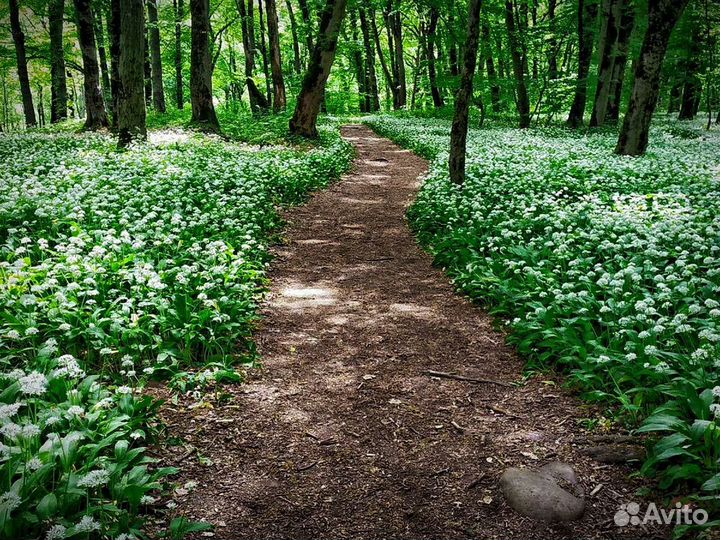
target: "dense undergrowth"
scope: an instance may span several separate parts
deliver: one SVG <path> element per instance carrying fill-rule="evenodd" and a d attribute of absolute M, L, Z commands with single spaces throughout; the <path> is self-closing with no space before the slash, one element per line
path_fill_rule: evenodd
<path fill-rule="evenodd" d="M 467 177 L 462 189 L 450 183 L 447 169 L 448 121 L 380 116 L 368 120 L 376 131 L 432 160 L 431 171 L 408 215 L 419 239 L 452 277 L 457 286 L 508 322 L 511 340 L 533 365 L 552 363 L 563 367 L 589 400 L 608 403 L 618 420 L 661 437 L 652 449 L 642 471 L 658 478 L 661 488 L 685 495 L 695 492 L 700 504 L 716 508 L 720 484 L 720 211 L 720 159 L 717 152 L 720 137 L 693 124 L 661 123 L 653 130 L 649 155 L 638 159 L 613 155 L 616 133 L 577 133 L 561 128 L 471 130 L 469 135 Z"/>
<path fill-rule="evenodd" d="M 288 145 L 285 128 L 287 119 L 281 116 L 259 121 L 242 116 L 225 123 L 228 140 L 183 131 L 184 117 L 151 118 L 151 126 L 166 128 L 151 132 L 150 142 L 119 153 L 111 135 L 73 133 L 72 123 L 56 129 L 0 136 L 0 351 L 0 538 L 141 537 L 142 510 L 154 506 L 154 493 L 170 470 L 156 468 L 143 450 L 152 430 L 151 417 L 156 404 L 138 391 L 148 377 L 167 376 L 193 365 L 204 365 L 205 377 L 232 375 L 232 364 L 254 361 L 252 333 L 258 297 L 264 289 L 269 244 L 281 223 L 275 207 L 300 202 L 309 191 L 325 186 L 349 166 L 353 151 L 334 129 L 326 128 L 317 147 Z"/>

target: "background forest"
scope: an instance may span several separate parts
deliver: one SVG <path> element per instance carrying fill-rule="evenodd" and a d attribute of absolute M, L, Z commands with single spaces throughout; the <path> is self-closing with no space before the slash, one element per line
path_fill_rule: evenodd
<path fill-rule="evenodd" d="M 430 169 L 407 217 L 418 240 L 461 290 L 495 315 L 531 371 L 555 368 L 594 409 L 582 429 L 600 433 L 621 430 L 644 449 L 640 473 L 654 497 L 709 511 L 709 521 L 701 526 L 677 526 L 675 535 L 712 535 L 720 524 L 720 191 L 720 2 L 716 0 L 369 0 L 2 0 L 0 16 L 0 436 L 0 538 L 179 538 L 211 528 L 211 523 L 188 521 L 175 505 L 177 472 L 147 448 L 166 445 L 149 381 L 204 403 L 222 404 L 222 383 L 241 382 L 258 359 L 254 341 L 260 302 L 268 286 L 269 247 L 279 241 L 283 220 L 278 209 L 306 201 L 309 193 L 327 186 L 350 168 L 355 150 L 339 133 L 342 123 L 360 122 L 430 161 Z"/>

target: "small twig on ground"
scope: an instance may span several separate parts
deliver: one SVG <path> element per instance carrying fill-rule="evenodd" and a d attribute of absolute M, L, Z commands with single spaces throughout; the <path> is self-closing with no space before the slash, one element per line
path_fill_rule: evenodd
<path fill-rule="evenodd" d="M 422 372 L 424 374 L 433 377 L 451 379 L 466 382 L 480 384 L 493 384 L 505 387 L 512 387 L 512 384 L 501 381 L 491 379 L 473 378 L 446 372 L 443 372 L 431 370 L 427 370 Z"/>
<path fill-rule="evenodd" d="M 316 465 L 320 462 L 316 461 L 309 464 L 303 465 L 296 468 L 297 471 L 300 472 L 308 470 L 316 466 Z"/>
<path fill-rule="evenodd" d="M 489 409 L 497 413 L 502 414 L 509 417 L 516 418 L 520 418 L 520 416 L 508 410 L 498 406 L 494 405 L 487 405 Z"/>

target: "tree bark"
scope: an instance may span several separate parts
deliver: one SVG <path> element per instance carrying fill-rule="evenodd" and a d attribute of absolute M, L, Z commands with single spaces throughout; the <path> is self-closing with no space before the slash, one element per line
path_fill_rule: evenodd
<path fill-rule="evenodd" d="M 328 0 L 322 13 L 316 42 L 308 69 L 305 75 L 302 87 L 293 116 L 289 125 L 292 134 L 313 138 L 318 136 L 316 124 L 321 104 L 324 94 L 324 90 L 336 53 L 338 37 L 348 0 Z"/>
<path fill-rule="evenodd" d="M 148 30 L 146 26 L 144 30 L 144 75 L 145 93 L 146 105 L 148 108 L 152 106 L 152 66 L 150 58 L 150 51 Z"/>
<path fill-rule="evenodd" d="M 430 7 L 429 22 L 427 30 L 427 49 L 428 75 L 433 103 L 436 108 L 444 107 L 442 95 L 438 87 L 437 81 L 435 47 L 439 14 L 437 7 Z"/>
<path fill-rule="evenodd" d="M 455 29 L 456 25 L 455 18 L 455 2 L 452 0 L 449 6 L 447 27 L 449 46 L 449 62 L 450 74 L 454 77 L 459 75 L 458 49 L 455 34 Z"/>
<path fill-rule="evenodd" d="M 212 79 L 212 62 L 209 44 L 210 27 L 209 14 L 209 0 L 190 0 L 191 24 L 191 68 L 190 81 L 192 116 L 191 121 L 195 126 L 204 131 L 218 133 L 220 129 L 213 102 Z"/>
<path fill-rule="evenodd" d="M 558 78 L 558 69 L 557 58 L 558 48 L 556 34 L 556 10 L 557 0 L 548 0 L 548 19 L 550 36 L 548 40 L 549 57 L 548 58 L 548 76 L 550 80 L 554 80 Z"/>
<path fill-rule="evenodd" d="M 603 7 L 603 34 L 601 38 L 602 47 L 600 52 L 601 56 L 598 68 L 597 84 L 594 103 L 590 121 L 590 127 L 598 127 L 604 124 L 610 96 L 616 54 L 616 47 L 618 39 L 620 16 L 623 0 L 604 0 Z"/>
<path fill-rule="evenodd" d="M 670 37 L 674 28 L 690 0 L 649 0 L 648 11 L 648 27 L 643 42 L 639 58 L 635 66 L 635 78 L 629 105 L 623 124 L 616 149 L 616 153 L 624 155 L 642 155 L 647 148 L 650 123 L 657 103 L 661 70 Z"/>
<path fill-rule="evenodd" d="M 118 146 L 122 148 L 128 145 L 135 140 L 145 140 L 147 135 L 146 128 L 146 105 L 144 91 L 144 73 L 145 43 L 144 36 L 145 22 L 143 0 L 119 0 L 120 33 L 119 38 L 119 77 L 118 100 Z"/>
<path fill-rule="evenodd" d="M 488 78 L 490 84 L 491 98 L 491 104 L 494 113 L 499 113 L 501 109 L 501 90 L 497 79 L 497 75 L 491 48 L 491 37 L 489 23 L 485 17 L 482 22 L 482 47 L 485 58 L 486 67 Z"/>
<path fill-rule="evenodd" d="M 28 128 L 33 127 L 37 124 L 34 107 L 27 66 L 27 57 L 25 43 L 25 37 L 20 22 L 18 0 L 9 0 L 11 31 L 15 47 L 17 66 L 17 73 L 22 97 L 25 123 Z"/>
<path fill-rule="evenodd" d="M 120 59 L 121 8 L 120 0 L 111 0 L 110 5 L 110 14 L 108 20 L 108 30 L 110 46 L 110 76 L 112 123 L 114 129 L 118 129 L 119 119 L 119 113 L 118 106 L 120 87 L 121 86 L 119 65 Z"/>
<path fill-rule="evenodd" d="M 635 18 L 635 8 L 632 2 L 625 1 L 623 6 L 615 55 L 615 59 L 610 92 L 610 95 L 607 112 L 607 121 L 618 122 L 626 69 L 629 52 L 630 39 L 634 28 Z"/>
<path fill-rule="evenodd" d="M 95 29 L 97 41 L 97 47 L 100 65 L 101 79 L 101 86 L 104 99 L 106 104 L 111 102 L 111 94 L 110 75 L 108 67 L 105 43 L 104 27 L 102 21 L 102 8 L 98 6 L 93 12 L 95 16 Z"/>
<path fill-rule="evenodd" d="M 467 39 L 464 49 L 459 85 L 455 98 L 455 107 L 451 133 L 449 161 L 449 168 L 450 180 L 457 185 L 463 185 L 465 177 L 466 148 L 470 105 L 473 95 L 473 79 L 475 72 L 478 44 L 480 32 L 480 20 L 481 0 L 470 0 L 468 8 L 468 16 Z"/>
<path fill-rule="evenodd" d="M 517 105 L 517 109 L 520 119 L 520 128 L 528 128 L 530 125 L 530 106 L 528 92 L 525 77 L 525 64 L 515 25 L 513 4 L 512 0 L 506 0 L 505 5 L 505 20 L 508 31 L 510 50 L 513 66 L 513 70 L 516 83 Z"/>
<path fill-rule="evenodd" d="M 402 34 L 401 7 L 399 1 L 394 10 L 390 15 L 390 18 L 394 44 L 394 58 L 396 78 L 395 83 L 398 90 L 396 107 L 394 108 L 399 109 L 405 107 L 407 102 L 406 70 L 405 70 L 403 38 Z"/>
<path fill-rule="evenodd" d="M 363 42 L 365 54 L 365 61 L 367 81 L 368 86 L 367 90 L 369 98 L 369 112 L 375 112 L 380 109 L 377 78 L 375 66 L 375 52 L 370 35 L 370 29 L 367 20 L 368 16 L 364 7 L 359 7 L 360 24 L 363 37 Z"/>
<path fill-rule="evenodd" d="M 275 0 L 266 0 L 265 4 L 267 15 L 268 38 L 270 49 L 270 61 L 272 77 L 273 91 L 273 109 L 276 113 L 282 110 L 286 107 L 286 94 L 282 69 L 282 64 L 279 37 L 278 17 Z"/>
<path fill-rule="evenodd" d="M 313 27 L 310 15 L 310 11 L 308 5 L 307 0 L 299 0 L 299 2 L 303 23 L 304 34 L 306 45 L 308 59 L 308 63 L 314 49 L 313 42 Z"/>
<path fill-rule="evenodd" d="M 78 39 L 82 55 L 84 76 L 84 91 L 86 106 L 86 114 L 85 129 L 94 130 L 109 126 L 102 92 L 100 86 L 100 76 L 94 30 L 95 25 L 90 0 L 74 0 L 77 21 Z"/>
<path fill-rule="evenodd" d="M 51 75 L 51 123 L 55 123 L 63 120 L 67 118 L 67 89 L 63 40 L 63 32 L 65 0 L 50 0 L 48 9 L 49 17 L 50 51 Z"/>
<path fill-rule="evenodd" d="M 260 52 L 261 54 L 265 79 L 267 100 L 270 102 L 272 98 L 271 85 L 271 81 L 265 35 L 265 26 L 262 0 L 258 0 L 259 19 L 260 37 Z"/>
<path fill-rule="evenodd" d="M 184 19 L 184 4 L 183 0 L 173 0 L 175 9 L 175 52 L 174 56 L 175 70 L 175 85 L 176 103 L 177 109 L 182 110 L 184 107 L 183 69 L 182 48 L 182 27 Z M 239 0 L 242 2 L 245 0 Z"/>
<path fill-rule="evenodd" d="M 291 31 L 293 43 L 293 64 L 295 73 L 300 74 L 302 71 L 302 66 L 300 52 L 298 32 L 297 24 L 294 12 L 290 0 L 286 0 L 286 6 L 290 22 Z"/>
<path fill-rule="evenodd" d="M 163 82 L 162 63 L 160 36 L 160 32 L 158 22 L 158 17 L 157 0 L 147 0 L 147 5 L 149 28 L 148 32 L 149 34 L 152 74 L 153 100 L 153 106 L 156 111 L 162 113 L 166 113 L 166 106 Z"/>
<path fill-rule="evenodd" d="M 701 91 L 702 85 L 698 75 L 701 70 L 701 66 L 700 57 L 702 53 L 700 26 L 699 21 L 693 21 L 690 42 L 687 49 L 687 57 L 684 62 L 685 69 L 683 86 L 678 120 L 691 120 L 695 118 L 696 112 L 696 104 L 699 99 Z"/>
<path fill-rule="evenodd" d="M 380 40 L 380 35 L 377 28 L 377 24 L 374 10 L 371 7 L 368 15 L 372 29 L 373 37 L 385 80 L 386 97 L 388 97 L 388 89 L 392 94 L 394 104 L 396 90 L 393 83 L 393 77 L 383 52 Z"/>
<path fill-rule="evenodd" d="M 588 76 L 590 65 L 592 59 L 593 43 L 593 31 L 594 23 L 597 17 L 598 5 L 591 0 L 579 0 L 578 13 L 578 38 L 579 42 L 578 63 L 578 73 L 574 98 L 567 121 L 567 125 L 572 128 L 576 128 L 583 125 L 584 113 L 587 100 L 587 92 Z"/>
<path fill-rule="evenodd" d="M 369 111 L 369 96 L 367 90 L 367 71 L 364 64 L 362 49 L 359 43 L 359 39 L 357 31 L 357 19 L 354 11 L 350 10 L 351 21 L 352 43 L 352 63 L 354 64 L 358 90 L 358 102 L 359 110 L 362 114 Z"/>

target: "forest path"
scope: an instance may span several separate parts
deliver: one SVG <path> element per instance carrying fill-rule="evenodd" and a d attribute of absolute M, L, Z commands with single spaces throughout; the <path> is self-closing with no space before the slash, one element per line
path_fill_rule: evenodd
<path fill-rule="evenodd" d="M 612 520 L 619 504 L 634 499 L 626 468 L 602 466 L 579 454 L 573 442 L 581 431 L 580 418 L 594 414 L 549 381 L 532 380 L 518 387 L 433 378 L 423 372 L 433 370 L 510 383 L 521 380 L 522 362 L 492 325 L 488 315 L 454 292 L 445 275 L 418 246 L 405 221 L 405 213 L 428 166 L 425 161 L 361 126 L 346 126 L 342 134 L 358 148 L 354 169 L 337 183 L 288 213 L 287 243 L 277 249 L 262 325 L 256 334 L 265 369 L 251 373 L 248 383 L 229 388 L 230 398 L 207 407 L 192 408 L 189 397 L 162 410 L 170 434 L 194 446 L 205 460 L 183 459 L 181 483 L 193 480 L 198 486 L 176 497 L 179 512 L 217 524 L 214 537 L 228 540 L 278 538 L 311 539 L 342 538 L 615 538 L 619 533 Z M 507 507 L 498 488 L 498 478 L 508 465 L 536 466 L 555 459 L 573 463 L 588 494 L 600 483 L 605 486 L 589 499 L 583 520 L 564 526 L 537 524 L 522 518 Z"/>

